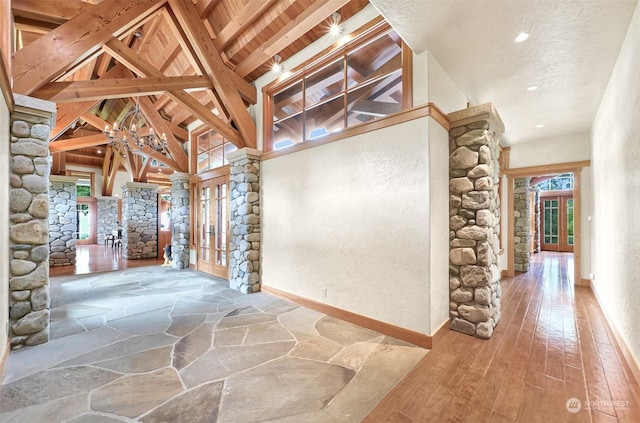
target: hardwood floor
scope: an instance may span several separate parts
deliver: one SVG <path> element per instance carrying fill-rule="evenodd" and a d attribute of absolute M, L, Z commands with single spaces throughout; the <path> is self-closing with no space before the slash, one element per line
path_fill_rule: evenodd
<path fill-rule="evenodd" d="M 436 349 L 427 354 L 367 417 L 364 422 L 596 422 L 640 422 L 640 389 L 625 361 L 612 332 L 590 288 L 574 286 L 572 278 L 573 259 L 571 253 L 543 253 L 534 255 L 531 271 L 502 280 L 502 319 L 490 340 L 485 341 L 452 331 L 448 332 Z"/>
<path fill-rule="evenodd" d="M 60 266 L 50 268 L 49 273 L 50 277 L 73 275 L 116 270 L 145 266 L 158 265 L 162 264 L 164 261 L 161 254 L 159 259 L 128 260 L 122 257 L 122 250 L 117 248 L 115 249 L 108 245 L 78 245 L 76 248 L 76 266 Z"/>

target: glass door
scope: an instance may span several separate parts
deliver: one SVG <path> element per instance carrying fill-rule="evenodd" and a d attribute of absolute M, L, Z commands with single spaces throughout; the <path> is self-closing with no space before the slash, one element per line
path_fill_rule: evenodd
<path fill-rule="evenodd" d="M 572 252 L 574 243 L 574 201 L 572 196 L 554 196 L 550 197 L 544 197 L 541 199 L 542 225 L 541 233 L 542 249 L 546 251 L 555 251 Z"/>
<path fill-rule="evenodd" d="M 222 176 L 200 182 L 198 190 L 199 196 L 198 219 L 198 270 L 223 278 L 228 279 L 229 210 L 228 205 L 228 176 Z"/>
<path fill-rule="evenodd" d="M 76 205 L 76 214 L 77 218 L 76 225 L 77 225 L 76 232 L 76 244 L 95 244 L 96 240 L 95 229 L 96 224 L 95 203 L 94 199 L 82 198 L 78 198 Z"/>

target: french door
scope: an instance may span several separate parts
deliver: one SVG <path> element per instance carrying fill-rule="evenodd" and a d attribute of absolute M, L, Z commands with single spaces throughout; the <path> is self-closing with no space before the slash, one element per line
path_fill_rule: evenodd
<path fill-rule="evenodd" d="M 228 250 L 229 232 L 228 183 L 228 175 L 218 177 L 201 181 L 198 185 L 198 232 L 197 236 L 198 270 L 223 278 L 228 280 Z"/>
<path fill-rule="evenodd" d="M 542 250 L 550 251 L 573 252 L 574 240 L 574 200 L 571 194 L 564 196 L 547 196 L 541 197 L 540 205 L 541 207 L 541 236 Z"/>

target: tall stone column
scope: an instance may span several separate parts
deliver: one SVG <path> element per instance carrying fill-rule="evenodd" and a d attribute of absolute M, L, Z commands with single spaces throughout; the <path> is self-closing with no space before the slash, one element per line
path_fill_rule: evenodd
<path fill-rule="evenodd" d="M 499 138 L 504 131 L 504 126 L 492 104 L 485 104 L 449 114 L 450 126 L 450 277 L 450 313 L 451 329 L 482 338 L 490 338 L 500 318 L 500 275 L 497 265 L 497 257 L 499 253 L 500 209 L 500 199 L 498 194 L 499 174 Z"/>
<path fill-rule="evenodd" d="M 117 229 L 118 225 L 118 208 L 117 197 L 97 197 L 96 201 L 97 215 L 96 221 L 97 221 L 97 244 L 103 244 L 107 236 L 112 234 L 112 231 Z"/>
<path fill-rule="evenodd" d="M 260 247 L 261 243 L 260 226 L 260 151 L 248 148 L 244 148 L 229 154 L 228 159 L 231 165 L 230 190 L 230 230 L 231 234 L 230 247 L 229 278 L 230 287 L 244 293 L 251 293 L 260 291 Z"/>
<path fill-rule="evenodd" d="M 514 181 L 514 209 L 513 211 L 515 219 L 514 228 L 510 229 L 514 231 L 514 270 L 520 272 L 528 272 L 530 261 L 530 217 L 530 178 L 516 178 Z"/>
<path fill-rule="evenodd" d="M 189 268 L 190 252 L 190 208 L 189 175 L 186 173 L 174 172 L 169 178 L 172 183 L 171 194 L 172 248 L 172 267 L 178 269 Z"/>
<path fill-rule="evenodd" d="M 77 208 L 77 177 L 71 177 L 55 175 L 51 175 L 49 186 L 49 243 L 50 247 L 49 266 L 52 267 L 57 266 L 74 265 L 76 261 Z"/>
<path fill-rule="evenodd" d="M 10 206 L 9 237 L 10 258 L 9 269 L 9 311 L 11 348 L 15 349 L 47 342 L 49 338 L 49 227 L 48 223 L 49 209 L 49 198 L 48 194 L 50 169 L 49 154 L 50 131 L 56 120 L 56 107 L 53 103 L 15 94 L 15 108 L 11 116 L 11 142 L 10 149 L 11 157 L 9 202 Z"/>
<path fill-rule="evenodd" d="M 145 183 L 129 182 L 122 186 L 122 220 L 123 232 L 122 245 L 124 258 L 130 259 L 158 258 L 158 214 L 157 193 L 158 185 Z"/>

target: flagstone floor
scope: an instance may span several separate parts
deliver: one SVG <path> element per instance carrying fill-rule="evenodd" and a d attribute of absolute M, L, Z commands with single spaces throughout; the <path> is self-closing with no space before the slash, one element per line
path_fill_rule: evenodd
<path fill-rule="evenodd" d="M 75 423 L 142 422 L 323 422 L 358 422 L 427 354 L 425 350 L 262 293 L 243 295 L 227 288 L 224 281 L 193 271 L 154 266 L 103 273 L 52 278 L 51 339 L 50 343 L 11 352 L 0 393 L 0 422 L 71 422 Z"/>

